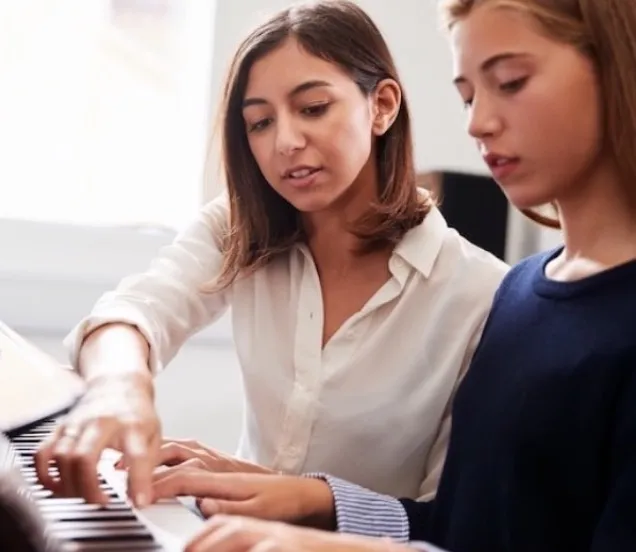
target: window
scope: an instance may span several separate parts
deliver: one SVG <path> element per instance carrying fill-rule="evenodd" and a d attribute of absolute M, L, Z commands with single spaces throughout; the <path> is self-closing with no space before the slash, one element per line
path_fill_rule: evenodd
<path fill-rule="evenodd" d="M 200 203 L 204 162 L 207 150 L 215 1 L 209 0 L 21 0 L 0 3 L 0 145 L 1 149 L 0 176 L 4 191 L 0 207 L 0 218 L 96 225 L 154 225 L 177 227 L 189 220 Z"/>
<path fill-rule="evenodd" d="M 208 139 L 216 4 L 215 0 L 0 0 L 0 252 L 0 300 L 2 321 L 27 335 L 63 335 L 86 313 L 101 294 L 114 287 L 122 276 L 146 269 L 159 248 L 172 240 L 176 230 L 191 220 L 203 197 L 203 178 Z M 229 334 L 228 324 L 215 329 L 225 340 Z"/>

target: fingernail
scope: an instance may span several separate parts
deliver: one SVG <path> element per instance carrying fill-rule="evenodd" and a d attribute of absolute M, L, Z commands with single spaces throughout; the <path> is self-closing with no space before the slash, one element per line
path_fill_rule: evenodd
<path fill-rule="evenodd" d="M 148 499 L 146 494 L 144 493 L 138 493 L 136 496 L 136 504 L 138 508 L 142 508 L 148 505 Z"/>

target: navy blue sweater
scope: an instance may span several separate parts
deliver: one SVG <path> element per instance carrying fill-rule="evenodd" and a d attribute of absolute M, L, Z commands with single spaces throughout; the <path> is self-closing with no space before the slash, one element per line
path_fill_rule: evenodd
<path fill-rule="evenodd" d="M 598 552 L 636 551 L 636 261 L 571 284 L 546 280 L 543 267 L 555 253 L 531 257 L 511 270 L 498 292 L 478 350 L 454 401 L 453 423 L 447 460 L 436 499 L 430 504 L 401 500 L 409 518 L 410 540 L 425 540 L 454 552 Z"/>

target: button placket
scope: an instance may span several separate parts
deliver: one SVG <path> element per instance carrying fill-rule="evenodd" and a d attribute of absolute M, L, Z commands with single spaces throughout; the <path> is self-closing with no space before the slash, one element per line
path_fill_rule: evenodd
<path fill-rule="evenodd" d="M 315 411 L 312 405 L 319 391 L 315 385 L 321 371 L 322 353 L 321 347 L 322 335 L 322 313 L 320 289 L 316 274 L 312 273 L 313 264 L 306 261 L 299 296 L 297 319 L 297 324 L 294 342 L 294 385 L 287 406 L 281 430 L 281 435 L 274 463 L 277 469 L 289 472 L 295 472 L 303 461 L 309 444 Z"/>

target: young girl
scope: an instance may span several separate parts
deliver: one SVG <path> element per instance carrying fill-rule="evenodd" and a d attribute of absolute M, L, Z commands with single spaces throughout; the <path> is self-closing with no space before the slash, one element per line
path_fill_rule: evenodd
<path fill-rule="evenodd" d="M 157 474 L 156 497 L 172 493 L 171 486 L 210 498 L 201 502 L 208 512 L 221 511 L 326 525 L 335 523 L 340 531 L 393 537 L 397 541 L 426 540 L 453 552 L 519 552 L 526 551 L 615 552 L 636 550 L 636 293 L 636 3 L 621 0 L 450 0 L 444 5 L 451 33 L 457 87 L 468 112 L 469 129 L 497 180 L 513 204 L 526 211 L 552 202 L 558 211 L 565 247 L 526 259 L 508 274 L 498 292 L 483 337 L 455 400 L 449 450 L 436 499 L 429 503 L 380 496 L 327 476 L 314 479 L 247 478 L 241 481 L 200 471 L 185 477 L 179 470 Z M 256 550 L 256 542 L 268 550 L 399 550 L 402 546 L 264 524 L 216 519 L 196 540 L 192 550 Z"/>
<path fill-rule="evenodd" d="M 159 460 L 160 429 L 153 403 L 150 376 L 167 364 L 190 335 L 216 320 L 231 304 L 235 339 L 245 383 L 246 413 L 238 459 L 224 457 L 199 445 L 169 444 L 180 451 L 178 459 L 200 458 L 216 471 L 328 471 L 380 492 L 398 496 L 431 496 L 436 488 L 448 437 L 447 406 L 476 346 L 495 291 L 506 269 L 505 264 L 470 244 L 449 229 L 427 193 L 416 188 L 409 114 L 393 61 L 379 30 L 362 10 L 350 2 L 322 0 L 280 12 L 249 35 L 236 52 L 225 88 L 223 114 L 224 158 L 228 195 L 206 206 L 196 223 L 163 252 L 146 273 L 123 280 L 118 289 L 102 298 L 69 338 L 73 362 L 89 382 L 88 394 L 36 457 L 41 482 L 56 492 L 102 502 L 94 465 L 106 446 L 123 449 L 130 472 L 131 491 L 140 506 L 150 499 L 152 469 Z M 58 467 L 59 479 L 47 472 L 51 459 Z"/>

